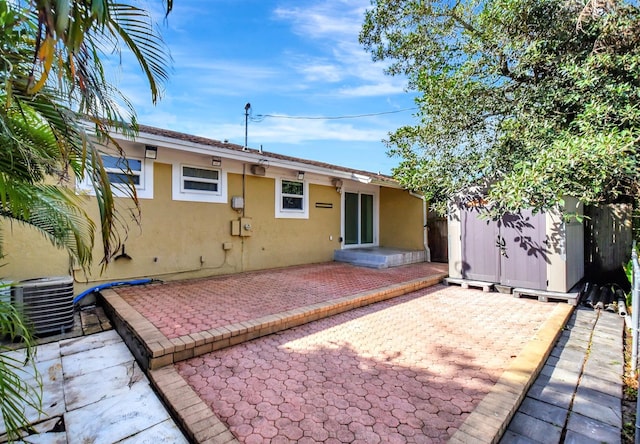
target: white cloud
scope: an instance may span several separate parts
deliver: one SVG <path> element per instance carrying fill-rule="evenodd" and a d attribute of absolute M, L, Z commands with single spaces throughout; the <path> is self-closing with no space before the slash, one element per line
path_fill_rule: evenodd
<path fill-rule="evenodd" d="M 348 83 L 353 86 L 344 85 L 333 91 L 332 95 L 337 96 L 358 97 L 377 96 L 404 93 L 406 82 L 401 78 L 393 78 L 384 74 L 385 64 L 375 63 L 357 40 L 363 22 L 365 9 L 368 5 L 367 1 L 326 0 L 307 7 L 298 6 L 277 8 L 274 13 L 277 19 L 290 22 L 294 32 L 302 38 L 315 41 L 316 46 L 325 49 L 326 57 L 309 60 L 303 54 L 292 59 L 291 66 L 299 72 L 307 82 Z"/>
<path fill-rule="evenodd" d="M 340 94 L 344 96 L 359 97 L 386 96 L 391 95 L 400 94 L 404 92 L 404 87 L 403 85 L 391 82 L 381 82 L 372 84 L 362 85 L 351 87 L 345 87 L 340 89 Z"/>
<path fill-rule="evenodd" d="M 277 119 L 266 119 L 260 122 L 249 122 L 248 131 L 249 146 L 256 146 L 262 143 L 269 143 L 273 144 L 282 143 L 292 144 L 316 141 L 324 141 L 331 140 L 353 142 L 378 142 L 385 137 L 386 131 L 379 127 L 366 128 L 361 126 L 356 127 L 352 124 L 321 120 L 299 120 Z M 245 128 L 244 124 L 214 123 L 206 129 L 206 136 L 216 139 L 228 139 L 237 143 L 244 143 Z"/>
<path fill-rule="evenodd" d="M 356 2 L 354 1 L 326 0 L 321 2 L 317 2 L 307 7 L 279 7 L 274 10 L 274 15 L 278 18 L 289 21 L 293 24 L 293 29 L 297 34 L 317 39 L 341 40 L 347 37 L 356 39 L 362 22 L 364 11 L 367 2 L 363 1 Z"/>
<path fill-rule="evenodd" d="M 339 82 L 344 78 L 344 74 L 338 65 L 331 63 L 322 59 L 315 60 L 311 60 L 305 63 L 301 61 L 298 63 L 295 69 L 303 75 L 305 82 L 313 83 L 316 82 L 322 82 L 335 83 Z"/>

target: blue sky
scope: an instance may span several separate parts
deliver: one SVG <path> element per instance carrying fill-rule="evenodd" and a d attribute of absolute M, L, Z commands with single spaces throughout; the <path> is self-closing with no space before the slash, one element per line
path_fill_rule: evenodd
<path fill-rule="evenodd" d="M 358 42 L 358 35 L 369 0 L 174 0 L 174 9 L 165 23 L 161 21 L 160 28 L 174 61 L 171 77 L 160 102 L 153 106 L 143 77 L 133 64 L 125 63 L 119 68 L 117 84 L 135 106 L 140 123 L 244 145 L 245 131 L 245 103 L 252 103 L 248 129 L 248 145 L 253 148 L 262 146 L 264 150 L 376 172 L 389 173 L 399 160 L 388 157 L 382 140 L 390 131 L 413 122 L 413 95 L 405 91 L 406 80 L 385 75 L 383 65 L 374 63 Z M 338 119 L 321 119 L 317 117 L 334 117 L 393 112 L 400 112 L 360 118 Z M 156 8 L 161 20 L 161 1 L 143 3 L 145 8 Z M 264 115 L 317 118 L 313 119 L 260 118 Z"/>

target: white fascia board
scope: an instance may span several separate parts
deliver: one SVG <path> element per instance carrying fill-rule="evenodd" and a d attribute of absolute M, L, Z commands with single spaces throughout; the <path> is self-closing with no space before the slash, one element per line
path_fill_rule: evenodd
<path fill-rule="evenodd" d="M 210 155 L 218 155 L 222 157 L 240 161 L 247 163 L 254 163 L 258 164 L 265 161 L 271 166 L 292 170 L 303 171 L 337 178 L 353 180 L 364 183 L 372 183 L 372 177 L 351 172 L 343 171 L 320 167 L 301 162 L 289 161 L 274 158 L 250 151 L 239 152 L 235 150 L 220 148 L 172 138 L 144 133 L 140 132 L 136 138 L 135 142 L 146 144 L 160 145 L 164 148 L 180 150 L 201 154 Z M 391 185 L 384 182 L 385 187 Z"/>

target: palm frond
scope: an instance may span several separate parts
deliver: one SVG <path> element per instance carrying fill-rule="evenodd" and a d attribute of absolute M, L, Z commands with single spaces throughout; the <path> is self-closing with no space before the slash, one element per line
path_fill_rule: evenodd
<path fill-rule="evenodd" d="M 85 267 L 92 263 L 92 250 L 94 239 L 95 224 L 83 209 L 81 200 L 73 191 L 66 187 L 46 184 L 32 184 L 14 181 L 8 175 L 0 174 L 0 216 L 31 226 L 40 232 L 55 246 L 66 249 L 78 263 Z"/>
<path fill-rule="evenodd" d="M 29 407 L 41 413 L 42 401 L 42 381 L 35 364 L 36 347 L 32 332 L 17 306 L 0 300 L 0 337 L 7 337 L 11 340 L 21 340 L 25 346 L 24 351 L 24 359 L 18 359 L 20 355 L 12 354 L 0 354 L 0 413 L 7 429 L 7 435 L 10 440 L 19 438 L 18 431 L 28 426 L 30 422 L 25 414 L 25 408 Z M 10 350 L 5 346 L 0 345 L 0 353 Z M 31 367 L 25 373 L 25 366 Z M 32 374 L 32 377 L 26 378 L 26 374 Z"/>
<path fill-rule="evenodd" d="M 160 95 L 159 84 L 167 80 L 169 76 L 167 67 L 171 65 L 171 58 L 165 44 L 160 35 L 155 32 L 148 12 L 131 5 L 112 3 L 110 7 L 110 15 L 112 19 L 108 24 L 108 28 L 114 37 L 119 37 L 134 54 L 148 80 L 151 90 L 153 103 L 157 101 Z"/>

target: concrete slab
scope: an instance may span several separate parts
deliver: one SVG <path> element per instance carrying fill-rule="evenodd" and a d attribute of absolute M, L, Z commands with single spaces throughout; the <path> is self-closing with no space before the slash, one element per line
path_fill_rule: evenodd
<path fill-rule="evenodd" d="M 168 412 L 148 385 L 134 384 L 126 393 L 103 399 L 84 407 L 69 411 L 65 415 L 65 423 L 69 444 L 102 443 L 108 444 L 116 442 L 151 428 L 170 419 Z"/>
<path fill-rule="evenodd" d="M 567 426 L 568 431 L 570 431 L 601 443 L 616 444 L 621 442 L 621 432 L 620 428 L 615 427 L 594 419 L 586 417 L 577 413 L 573 412 L 569 418 Z"/>
<path fill-rule="evenodd" d="M 65 401 L 69 410 L 74 410 L 110 397 L 114 397 L 126 394 L 134 384 L 141 384 L 148 385 L 149 383 L 146 377 L 132 358 L 131 360 L 119 365 L 107 367 L 97 373 L 93 372 L 65 378 L 64 383 Z"/>
<path fill-rule="evenodd" d="M 519 410 L 520 412 L 559 427 L 564 427 L 569 411 L 560 407 L 554 405 L 548 404 L 530 397 L 526 397 L 522 404 L 520 405 Z"/>
<path fill-rule="evenodd" d="M 503 436 L 500 442 L 504 444 L 539 444 L 539 442 L 521 435 L 514 432 L 508 429 Z"/>
<path fill-rule="evenodd" d="M 604 394 L 615 397 L 618 399 L 622 399 L 623 393 L 623 383 L 621 378 L 602 378 L 601 375 L 584 374 L 581 379 L 580 387 L 592 389 Z"/>
<path fill-rule="evenodd" d="M 112 330 L 87 337 L 60 341 L 39 346 L 36 365 L 43 384 L 43 414 L 39 415 L 34 408 L 25 406 L 25 412 L 28 419 L 32 421 L 32 431 L 24 433 L 22 442 L 36 444 L 101 443 L 112 443 L 126 438 L 123 442 L 184 443 L 188 442 L 163 405 L 122 341 Z M 33 369 L 26 365 L 22 374 L 25 381 L 33 387 L 37 386 Z M 8 352 L 11 357 L 24 357 L 24 350 Z M 4 428 L 0 419 L 0 442 L 4 442 L 3 436 Z"/>
<path fill-rule="evenodd" d="M 515 433 L 526 437 L 541 443 L 552 443 L 559 442 L 562 432 L 562 426 L 554 425 L 533 417 L 520 412 L 517 412 L 514 416 L 509 426 L 509 430 Z"/>
<path fill-rule="evenodd" d="M 584 339 L 578 335 L 562 335 L 551 354 L 543 370 L 529 391 L 528 398 L 547 402 L 568 411 L 568 418 L 563 430 L 565 443 L 619 443 L 622 424 L 621 418 L 623 343 L 622 333 L 624 321 L 615 314 L 578 308 L 567 325 L 580 326 L 580 333 L 588 340 L 587 345 L 590 353 L 582 354 L 585 344 Z M 528 430 L 523 429 L 521 421 L 510 424 L 502 442 L 513 442 L 521 436 L 538 440 L 543 433 L 543 425 L 534 422 L 535 427 Z M 518 412 L 541 418 L 550 419 L 543 408 L 533 408 L 524 402 Z M 548 426 L 549 438 L 540 442 L 551 443 L 560 442 L 555 439 L 556 429 Z M 552 422 L 559 424 L 561 417 L 556 417 Z"/>
<path fill-rule="evenodd" d="M 62 356 L 62 364 L 64 371 L 64 375 L 67 379 L 73 377 L 129 362 L 132 360 L 132 356 L 125 343 L 121 341 L 116 343 L 112 343 L 94 348 L 89 349 L 83 352 Z"/>
<path fill-rule="evenodd" d="M 572 411 L 592 419 L 606 423 L 619 429 L 623 428 L 622 426 L 621 398 L 605 394 L 601 392 L 586 388 L 581 385 L 577 388 L 573 404 Z"/>

